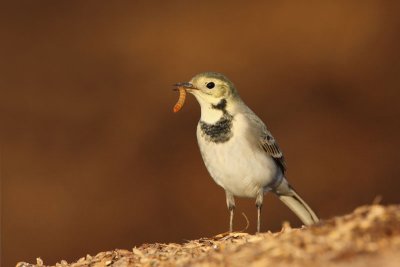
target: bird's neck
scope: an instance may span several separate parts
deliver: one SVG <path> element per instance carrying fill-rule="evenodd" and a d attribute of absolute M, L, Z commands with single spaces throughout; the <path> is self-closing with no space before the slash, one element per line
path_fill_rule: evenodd
<path fill-rule="evenodd" d="M 200 121 L 201 121 L 208 124 L 213 124 L 217 122 L 228 113 L 228 109 L 227 100 L 225 99 L 220 99 L 219 101 L 214 104 L 207 102 L 209 103 L 200 103 L 201 109 L 201 116 Z"/>

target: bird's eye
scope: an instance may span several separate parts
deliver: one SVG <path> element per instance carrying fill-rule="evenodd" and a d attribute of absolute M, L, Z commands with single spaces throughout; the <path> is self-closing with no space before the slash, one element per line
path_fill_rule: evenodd
<path fill-rule="evenodd" d="M 206 84 L 206 87 L 210 89 L 214 88 L 215 87 L 215 83 L 214 82 L 210 82 Z"/>

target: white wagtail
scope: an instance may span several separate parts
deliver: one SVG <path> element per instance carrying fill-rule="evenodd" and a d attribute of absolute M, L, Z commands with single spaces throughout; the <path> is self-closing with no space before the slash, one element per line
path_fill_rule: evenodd
<path fill-rule="evenodd" d="M 197 136 L 199 148 L 206 167 L 215 182 L 225 190 L 227 206 L 230 212 L 230 231 L 232 232 L 233 219 L 235 206 L 234 196 L 242 197 L 255 198 L 258 216 L 257 225 L 257 232 L 260 232 L 260 214 L 263 201 L 263 197 L 266 192 L 271 191 L 296 214 L 305 225 L 309 225 L 319 221 L 318 217 L 289 184 L 285 177 L 285 163 L 283 155 L 274 138 L 261 120 L 241 99 L 233 83 L 220 73 L 206 72 L 197 75 L 188 82 L 175 84 L 195 96 L 201 107 L 201 117 L 197 127 Z"/>

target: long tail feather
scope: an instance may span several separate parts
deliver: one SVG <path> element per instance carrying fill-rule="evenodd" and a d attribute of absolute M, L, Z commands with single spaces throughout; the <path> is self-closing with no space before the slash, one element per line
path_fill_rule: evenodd
<path fill-rule="evenodd" d="M 308 205 L 296 192 L 288 183 L 285 178 L 280 185 L 276 188 L 275 192 L 278 196 L 281 201 L 289 207 L 299 218 L 305 225 L 310 225 L 318 222 L 319 219 L 312 209 Z"/>

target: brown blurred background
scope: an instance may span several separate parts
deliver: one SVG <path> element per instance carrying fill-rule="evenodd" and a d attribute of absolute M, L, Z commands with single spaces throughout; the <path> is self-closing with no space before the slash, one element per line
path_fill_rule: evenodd
<path fill-rule="evenodd" d="M 199 106 L 191 95 L 181 113 L 173 114 L 171 109 L 178 97 L 171 89 L 172 83 L 189 80 L 196 73 L 210 70 L 224 73 L 233 80 L 246 103 L 264 120 L 279 142 L 287 158 L 289 180 L 322 218 L 347 213 L 359 205 L 371 203 L 378 194 L 384 203 L 399 203 L 399 197 L 400 72 L 400 5 L 394 1 L 365 1 L 361 2 L 317 1 L 305 4 L 276 1 L 262 1 L 245 4 L 206 2 L 197 3 L 161 1 L 149 2 L 129 1 L 14 1 L 13 4 L 2 4 L 0 81 L 1 95 L 1 222 L 2 266 L 14 266 L 17 261 L 33 261 L 40 256 L 48 265 L 62 259 L 73 261 L 84 255 L 117 248 L 129 248 L 147 242 L 177 242 L 216 234 L 228 230 L 228 217 L 223 190 L 214 184 L 203 165 L 197 145 L 195 130 L 200 114 Z M 263 214 L 263 230 L 278 230 L 284 219 L 299 227 L 299 220 L 272 195 L 266 198 Z M 247 223 L 240 213 L 244 211 L 250 221 L 249 232 L 254 233 L 256 214 L 253 199 L 239 199 L 235 227 L 241 230 Z"/>

